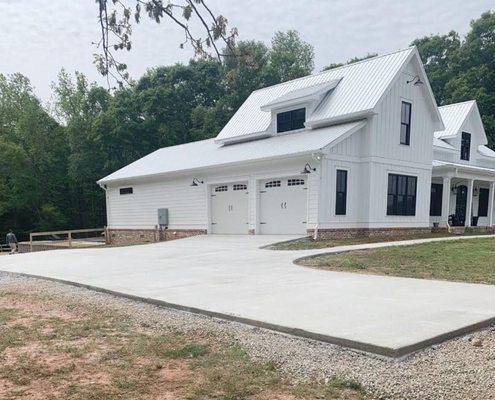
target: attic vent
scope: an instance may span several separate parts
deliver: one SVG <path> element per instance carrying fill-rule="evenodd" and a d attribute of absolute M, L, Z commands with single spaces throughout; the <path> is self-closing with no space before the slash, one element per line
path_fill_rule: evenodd
<path fill-rule="evenodd" d="M 282 186 L 281 185 L 281 181 L 280 180 L 276 180 L 274 181 L 270 181 L 265 183 L 265 188 L 278 187 Z"/>
<path fill-rule="evenodd" d="M 305 184 L 305 180 L 303 179 L 288 179 L 288 186 L 292 186 L 303 185 Z"/>
<path fill-rule="evenodd" d="M 221 186 L 217 186 L 215 189 L 215 192 L 223 192 L 228 190 L 228 187 L 225 185 Z"/>
<path fill-rule="evenodd" d="M 233 186 L 233 190 L 235 191 L 242 190 L 247 190 L 247 185 L 245 184 L 234 184 Z"/>

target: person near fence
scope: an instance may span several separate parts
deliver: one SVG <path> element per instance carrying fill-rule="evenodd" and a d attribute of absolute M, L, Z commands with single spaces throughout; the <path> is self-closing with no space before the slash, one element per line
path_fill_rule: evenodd
<path fill-rule="evenodd" d="M 10 254 L 13 254 L 17 252 L 17 246 L 18 242 L 16 236 L 11 229 L 9 231 L 6 236 L 6 241 L 10 248 L 11 249 Z"/>

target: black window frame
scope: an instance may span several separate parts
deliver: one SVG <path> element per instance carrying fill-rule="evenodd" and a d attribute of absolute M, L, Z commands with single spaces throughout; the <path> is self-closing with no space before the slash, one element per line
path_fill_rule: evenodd
<path fill-rule="evenodd" d="M 400 140 L 400 144 L 409 146 L 410 144 L 411 121 L 412 111 L 412 103 L 406 101 L 402 101 L 401 106 L 401 117 Z M 405 113 L 405 107 L 409 109 L 408 117 Z M 405 130 L 405 136 L 403 139 L 403 127 Z"/>
<path fill-rule="evenodd" d="M 133 194 L 133 187 L 122 187 L 124 188 L 119 188 L 119 191 L 120 195 L 128 195 Z"/>
<path fill-rule="evenodd" d="M 336 169 L 336 186 L 335 215 L 346 215 L 347 209 L 347 202 L 348 180 L 348 171 L 344 169 Z"/>
<path fill-rule="evenodd" d="M 481 188 L 479 189 L 478 208 L 478 217 L 488 217 L 489 206 L 489 202 L 490 190 L 486 188 Z M 482 192 L 483 194 L 483 199 L 484 203 L 482 203 Z M 486 198 L 485 196 L 486 193 Z"/>
<path fill-rule="evenodd" d="M 299 108 L 293 110 L 277 113 L 277 133 L 281 133 L 305 128 L 306 114 L 306 108 Z"/>
<path fill-rule="evenodd" d="M 417 191 L 417 184 L 418 178 L 415 176 L 396 174 L 392 173 L 388 174 L 387 197 L 387 216 L 416 216 Z M 414 189 L 413 191 L 410 184 L 414 181 Z"/>
<path fill-rule="evenodd" d="M 439 183 L 432 183 L 431 187 L 430 206 L 430 216 L 441 216 L 442 207 L 443 201 L 443 184 Z"/>
<path fill-rule="evenodd" d="M 460 159 L 465 161 L 469 161 L 470 159 L 471 145 L 471 139 L 472 135 L 470 133 L 466 132 L 462 132 L 461 140 L 460 155 Z"/>

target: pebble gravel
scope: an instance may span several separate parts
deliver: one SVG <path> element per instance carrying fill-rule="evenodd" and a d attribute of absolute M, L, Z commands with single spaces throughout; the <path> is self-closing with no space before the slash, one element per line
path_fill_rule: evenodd
<path fill-rule="evenodd" d="M 141 325 L 166 330 L 178 330 L 190 333 L 199 332 L 213 335 L 221 340 L 234 341 L 240 345 L 257 361 L 273 363 L 294 382 L 313 380 L 323 381 L 333 376 L 359 381 L 371 397 L 376 399 L 461 400 L 484 400 L 495 399 L 495 327 L 490 328 L 431 347 L 401 359 L 394 360 L 363 353 L 318 341 L 295 337 L 242 324 L 143 303 L 65 284 L 0 272 L 0 288 L 31 290 L 37 293 L 63 298 L 90 306 L 109 307 Z"/>

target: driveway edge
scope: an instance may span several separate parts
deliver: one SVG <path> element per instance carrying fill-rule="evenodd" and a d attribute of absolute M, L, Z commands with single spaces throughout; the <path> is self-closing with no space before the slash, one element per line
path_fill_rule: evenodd
<path fill-rule="evenodd" d="M 32 274 L 13 272 L 0 270 L 3 273 L 44 280 L 60 283 L 90 290 L 157 306 L 191 313 L 244 324 L 286 334 L 327 343 L 375 355 L 383 356 L 396 359 L 404 357 L 421 350 L 427 347 L 495 325 L 495 317 L 490 318 L 422 341 L 414 344 L 398 348 L 393 348 L 374 345 L 373 344 L 320 334 L 297 328 L 293 328 L 280 325 L 228 314 L 211 311 L 194 307 L 186 306 L 161 300 L 139 296 L 72 281 L 48 277 Z"/>

